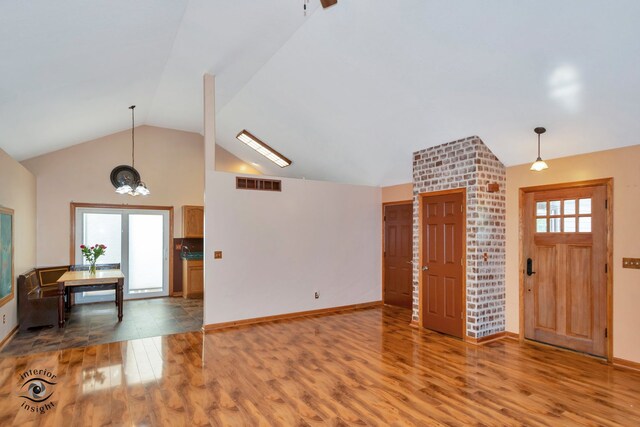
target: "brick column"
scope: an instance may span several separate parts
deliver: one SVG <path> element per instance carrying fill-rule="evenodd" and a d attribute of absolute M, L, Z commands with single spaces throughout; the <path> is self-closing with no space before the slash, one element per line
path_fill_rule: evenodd
<path fill-rule="evenodd" d="M 419 256 L 419 195 L 423 193 L 460 188 L 466 188 L 467 194 L 466 242 L 467 248 L 466 273 L 466 303 L 467 337 L 480 338 L 505 330 L 505 215 L 506 211 L 505 188 L 506 168 L 482 141 L 479 137 L 473 136 L 416 152 L 413 156 L 413 256 L 416 261 Z M 413 320 L 418 323 L 419 315 L 419 265 L 415 264 L 413 274 Z M 499 192 L 488 193 L 488 183 L 499 183 Z M 488 260 L 484 262 L 483 253 L 488 254 Z"/>

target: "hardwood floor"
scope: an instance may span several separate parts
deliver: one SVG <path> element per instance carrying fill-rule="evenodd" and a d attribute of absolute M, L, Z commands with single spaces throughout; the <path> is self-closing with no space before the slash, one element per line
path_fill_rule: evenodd
<path fill-rule="evenodd" d="M 220 331 L 205 335 L 196 332 L 149 338 L 0 359 L 0 425 L 203 425 L 246 426 L 273 425 L 533 425 L 640 425 L 640 372 L 612 367 L 598 359 L 538 345 L 520 345 L 517 341 L 505 339 L 478 347 L 432 332 L 422 331 L 409 327 L 410 311 L 385 307 L 263 324 Z M 50 401 L 56 405 L 42 415 L 25 410 L 19 396 L 20 374 L 29 369 L 47 369 L 58 376 Z"/>

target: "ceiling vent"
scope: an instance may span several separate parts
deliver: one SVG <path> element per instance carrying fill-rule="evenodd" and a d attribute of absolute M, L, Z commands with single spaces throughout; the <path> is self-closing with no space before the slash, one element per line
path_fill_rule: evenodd
<path fill-rule="evenodd" d="M 240 177 L 236 177 L 236 189 L 248 190 L 269 191 L 282 191 L 281 180 L 275 180 L 254 178 Z"/>

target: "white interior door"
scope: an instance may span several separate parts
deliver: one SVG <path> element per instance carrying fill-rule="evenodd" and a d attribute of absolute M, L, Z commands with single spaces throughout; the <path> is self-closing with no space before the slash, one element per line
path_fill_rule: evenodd
<path fill-rule="evenodd" d="M 165 210 L 144 210 L 101 208 L 76 208 L 76 248 L 82 244 L 90 246 L 98 243 L 107 245 L 106 254 L 98 260 L 98 264 L 119 263 L 125 276 L 125 284 L 124 295 L 125 299 L 144 298 L 168 295 L 169 271 L 169 212 Z M 76 296 L 76 303 L 83 303 L 114 300 L 114 291 L 96 291 L 81 293 Z M 81 252 L 76 250 L 76 264 L 86 264 Z"/>

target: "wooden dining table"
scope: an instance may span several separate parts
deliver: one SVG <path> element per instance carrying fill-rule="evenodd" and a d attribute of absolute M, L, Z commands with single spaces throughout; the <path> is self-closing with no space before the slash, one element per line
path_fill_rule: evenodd
<path fill-rule="evenodd" d="M 123 294 L 124 276 L 120 269 L 111 269 L 109 270 L 97 270 L 94 274 L 87 271 L 69 271 L 64 273 L 58 280 L 58 323 L 60 328 L 64 327 L 65 323 L 65 293 L 69 299 L 71 293 L 96 291 L 105 290 L 115 290 L 116 303 L 118 312 L 118 322 L 122 321 L 123 315 Z"/>

